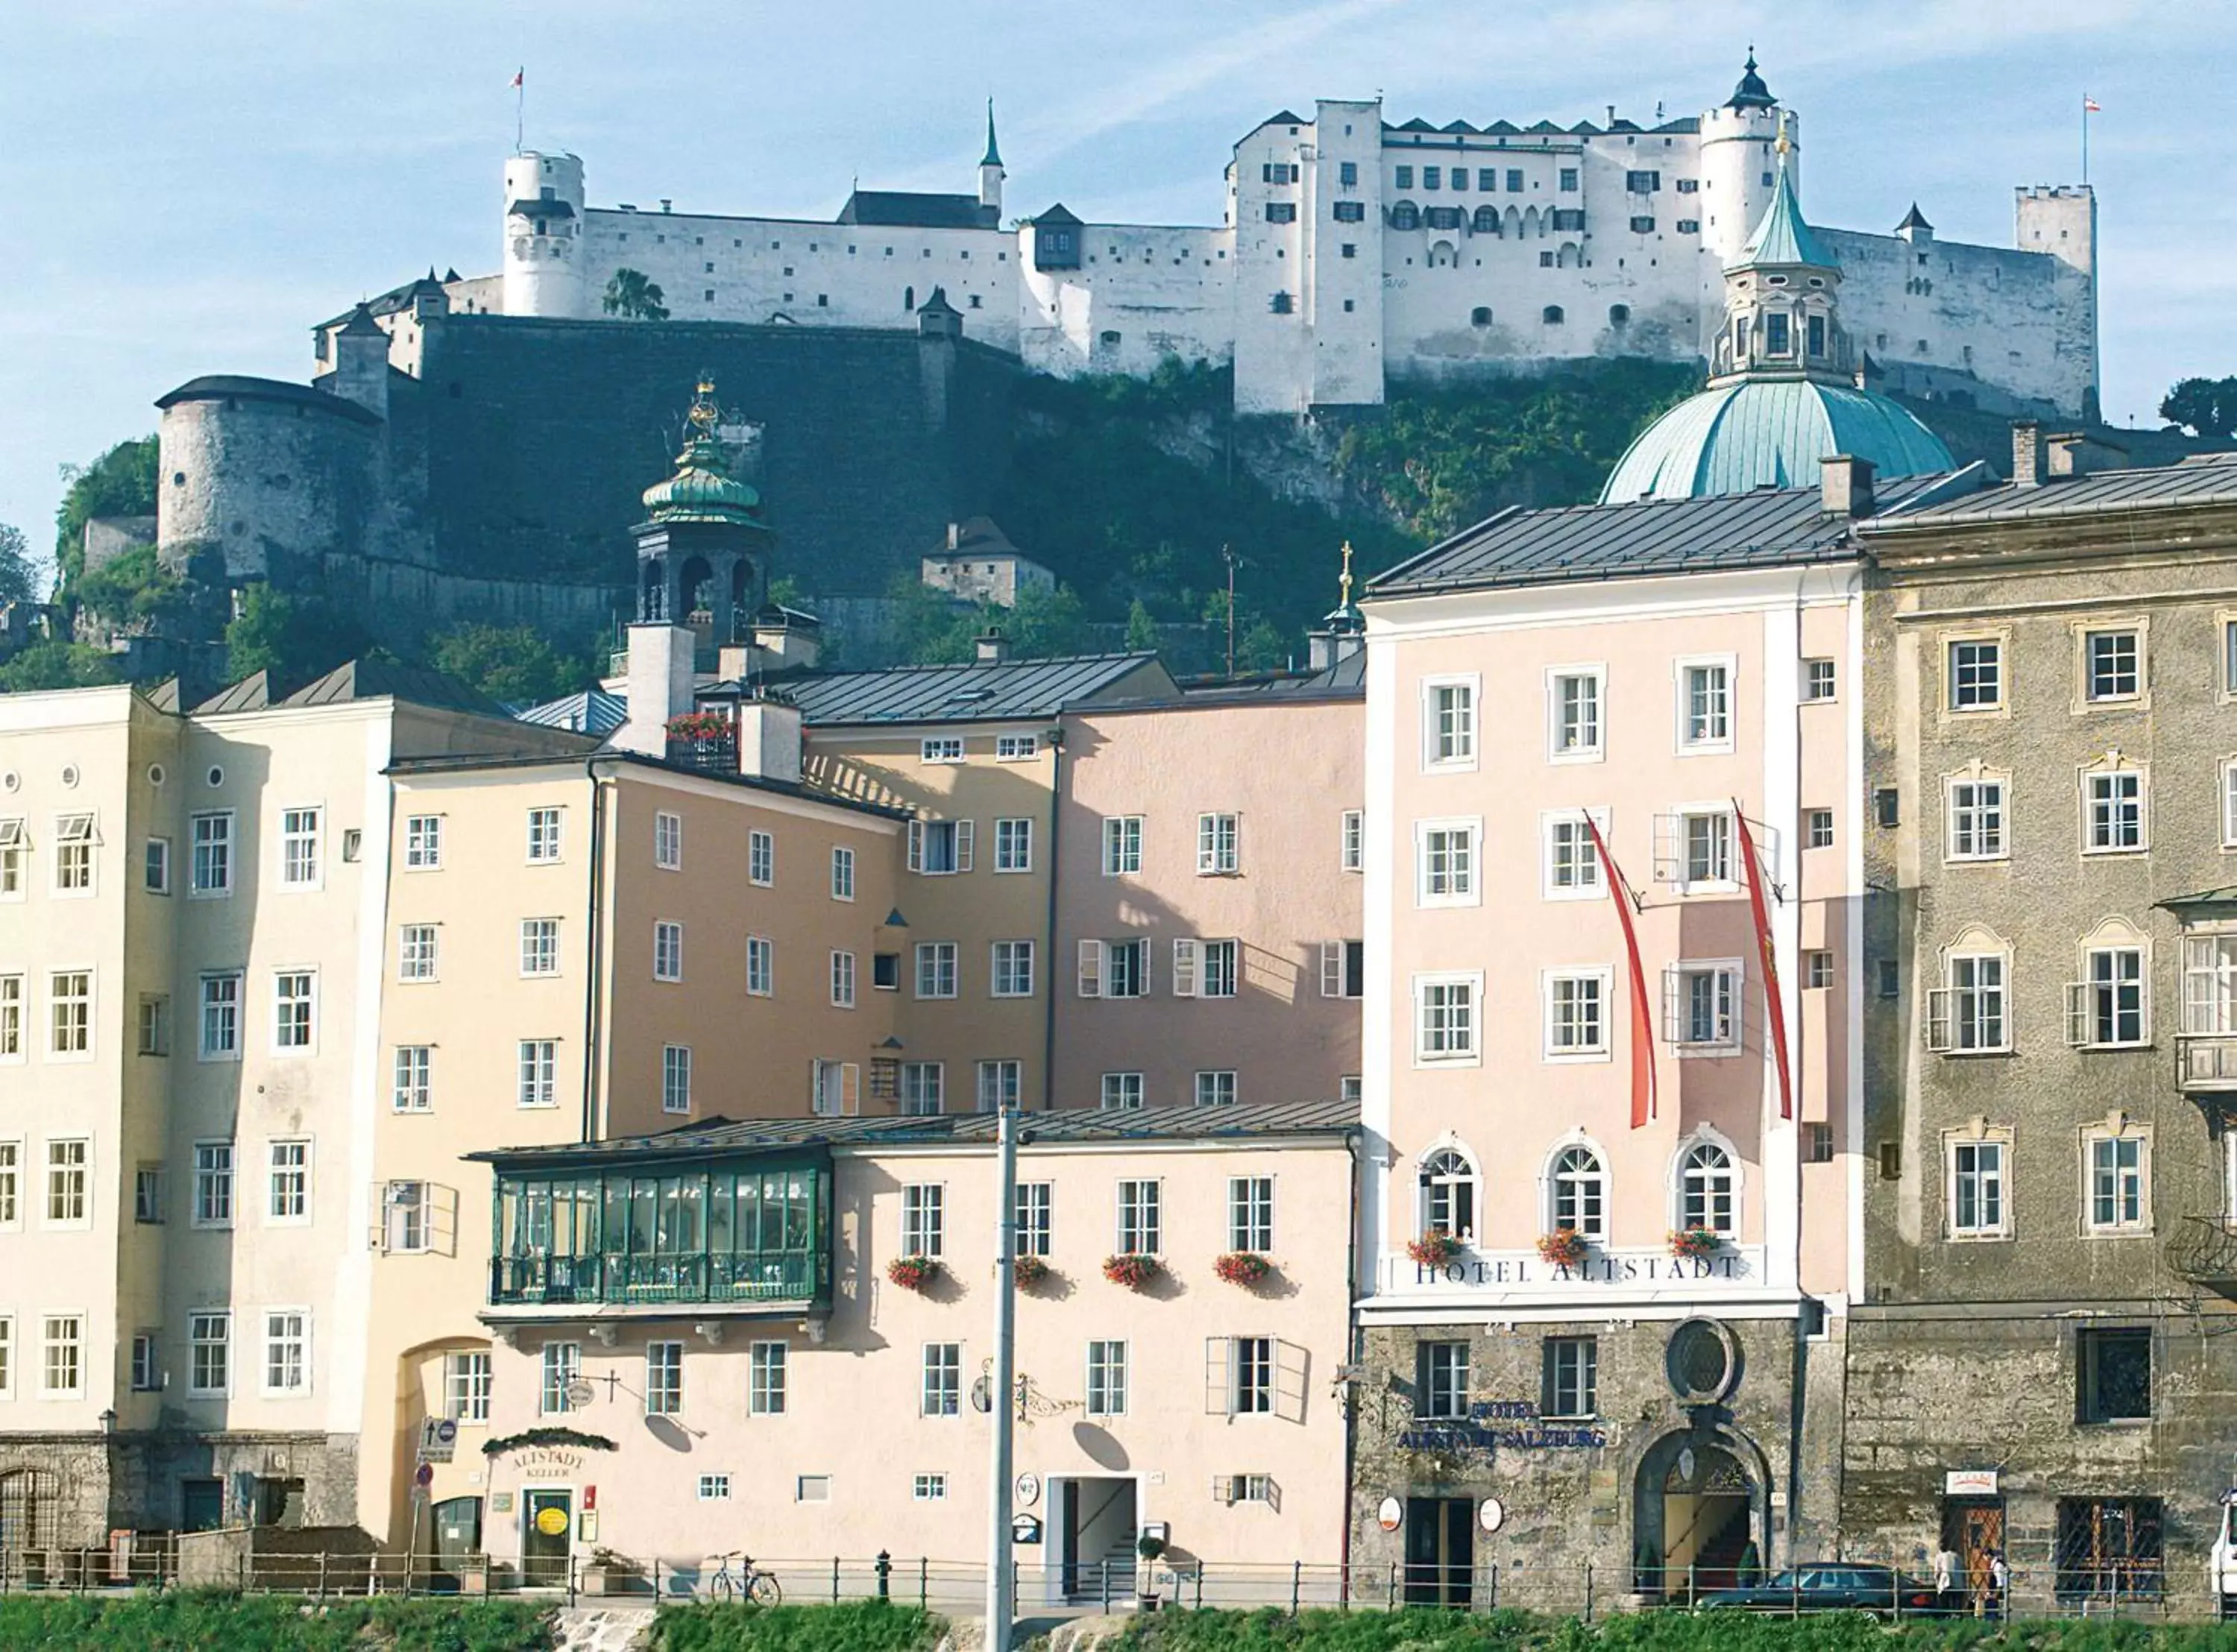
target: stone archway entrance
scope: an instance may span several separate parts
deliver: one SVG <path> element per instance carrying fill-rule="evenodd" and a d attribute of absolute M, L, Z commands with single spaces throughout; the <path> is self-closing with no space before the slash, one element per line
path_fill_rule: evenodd
<path fill-rule="evenodd" d="M 1636 1584 L 1640 1593 L 1686 1598 L 1738 1585 L 1745 1570 L 1762 1566 L 1758 1512 L 1764 1497 L 1739 1453 L 1711 1435 L 1677 1433 L 1655 1443 L 1640 1464 L 1635 1484 L 1634 1512 Z"/>

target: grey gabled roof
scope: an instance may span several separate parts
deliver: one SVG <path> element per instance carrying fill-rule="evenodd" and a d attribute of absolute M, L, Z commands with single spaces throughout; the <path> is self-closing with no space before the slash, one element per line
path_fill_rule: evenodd
<path fill-rule="evenodd" d="M 627 700 L 600 688 L 594 688 L 530 707 L 517 713 L 519 721 L 604 736 L 620 727 L 627 719 Z"/>
<path fill-rule="evenodd" d="M 1461 532 L 1369 582 L 1369 601 L 1441 591 L 1844 560 L 1858 555 L 1851 534 L 1857 522 L 1824 511 L 1820 488 L 1809 487 L 1675 500 L 1652 500 L 1536 510 L 1512 508 Z M 1877 490 L 1877 510 L 1883 513 L 1904 510 L 1950 478 L 1923 477 L 1892 479 Z"/>
<path fill-rule="evenodd" d="M 732 1122 L 720 1117 L 671 1130 L 603 1142 L 478 1151 L 465 1157 L 522 1169 L 545 1162 L 637 1162 L 786 1149 L 876 1149 L 881 1147 L 991 1145 L 997 1138 L 996 1115 L 977 1113 L 927 1116 L 777 1118 Z M 1132 1142 L 1185 1143 L 1303 1136 L 1339 1141 L 1359 1124 L 1357 1103 L 1327 1100 L 1229 1107 L 1139 1109 L 1065 1109 L 1029 1113 L 1021 1122 L 1037 1145 Z"/>
<path fill-rule="evenodd" d="M 432 708 L 457 710 L 499 719 L 509 715 L 499 703 L 470 686 L 440 672 L 386 661 L 362 659 L 347 661 L 278 702 L 286 707 L 310 707 L 388 697 Z"/>
<path fill-rule="evenodd" d="M 984 207 L 975 195 L 920 192 L 857 190 L 852 193 L 835 220 L 838 223 L 867 227 L 912 227 L 959 228 L 994 227 L 997 220 L 993 209 Z"/>
<path fill-rule="evenodd" d="M 1910 510 L 1891 527 L 1924 531 L 1982 522 L 2116 513 L 2174 506 L 2237 504 L 2237 453 L 2196 454 L 2172 466 L 2103 471 L 2079 477 L 2056 478 L 2029 486 L 2005 484 Z"/>
<path fill-rule="evenodd" d="M 1130 653 L 896 668 L 868 672 L 812 673 L 778 681 L 809 727 L 1044 718 L 1072 707 L 1173 695 L 1178 687 L 1154 653 Z"/>

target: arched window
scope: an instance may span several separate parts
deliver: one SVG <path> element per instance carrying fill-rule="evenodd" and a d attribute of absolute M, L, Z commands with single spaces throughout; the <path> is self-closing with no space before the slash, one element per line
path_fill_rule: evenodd
<path fill-rule="evenodd" d="M 1565 318 L 1562 307 L 1559 306 L 1546 306 L 1541 313 L 1541 321 L 1544 325 L 1554 326 L 1563 324 Z"/>
<path fill-rule="evenodd" d="M 1488 205 L 1481 205 L 1475 209 L 1472 220 L 1473 233 L 1497 235 L 1501 233 L 1500 217 L 1497 209 Z"/>
<path fill-rule="evenodd" d="M 1686 1148 L 1679 1163 L 1678 1225 L 1687 1229 L 1702 1228 L 1728 1236 L 1735 1231 L 1736 1177 L 1731 1154 L 1717 1143 L 1702 1142 Z"/>
<path fill-rule="evenodd" d="M 1599 1155 L 1588 1146 L 1575 1145 L 1561 1149 L 1554 1161 L 1550 1179 L 1549 1230 L 1572 1229 L 1582 1238 L 1597 1241 L 1606 1238 L 1607 1174 Z"/>
<path fill-rule="evenodd" d="M 1628 305 L 1615 304 L 1609 306 L 1608 313 L 1608 321 L 1613 326 L 1620 326 L 1627 324 L 1632 316 Z"/>
<path fill-rule="evenodd" d="M 1464 1240 L 1474 1238 L 1476 1185 L 1475 1168 L 1459 1150 L 1447 1147 L 1434 1151 L 1422 1160 L 1420 1167 L 1421 1224 L 1424 1232 L 1437 1231 Z"/>
<path fill-rule="evenodd" d="M 1400 201 L 1393 205 L 1390 210 L 1390 227 L 1395 230 L 1413 230 L 1420 227 L 1420 214 L 1416 204 L 1408 201 Z"/>
<path fill-rule="evenodd" d="M 1493 312 L 1489 306 L 1476 306 L 1472 309 L 1470 316 L 1471 326 L 1481 327 L 1490 326 L 1493 321 Z"/>
<path fill-rule="evenodd" d="M 904 293 L 904 312 L 910 312 L 915 310 L 913 285 L 905 286 Z"/>

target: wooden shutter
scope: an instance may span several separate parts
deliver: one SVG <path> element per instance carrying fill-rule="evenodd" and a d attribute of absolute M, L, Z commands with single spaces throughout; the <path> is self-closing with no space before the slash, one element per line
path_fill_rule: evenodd
<path fill-rule="evenodd" d="M 1343 997 L 1345 949 L 1345 943 L 1340 940 L 1321 942 L 1321 995 L 1325 998 Z"/>
<path fill-rule="evenodd" d="M 921 872 L 923 869 L 924 855 L 923 850 L 924 822 L 913 819 L 908 824 L 907 858 L 907 869 L 912 872 Z"/>
<path fill-rule="evenodd" d="M 1101 997 L 1105 970 L 1105 945 L 1100 940 L 1082 940 L 1079 945 L 1078 993 L 1081 998 L 1093 998 Z"/>
<path fill-rule="evenodd" d="M 2067 1041 L 2069 1045 L 2079 1048 L 2088 1046 L 2091 1041 L 2093 1017 L 2090 998 L 2092 984 L 2088 982 L 2067 984 Z"/>
<path fill-rule="evenodd" d="M 954 871 L 959 873 L 970 872 L 973 867 L 974 822 L 968 819 L 954 822 Z"/>
<path fill-rule="evenodd" d="M 1287 1420 L 1302 1423 L 1305 1417 L 1310 1366 L 1310 1352 L 1302 1346 L 1277 1339 L 1274 1343 L 1275 1413 Z"/>
<path fill-rule="evenodd" d="M 1177 938 L 1173 944 L 1173 992 L 1175 997 L 1191 997 L 1198 995 L 1199 943 L 1193 938 Z"/>
<path fill-rule="evenodd" d="M 861 1068 L 858 1063 L 848 1063 L 841 1067 L 841 1115 L 848 1116 L 858 1116 L 861 1111 Z"/>
<path fill-rule="evenodd" d="M 1946 1051 L 1954 1048 L 1952 1018 L 1956 994 L 1953 989 L 1943 987 L 1929 990 L 1929 1012 L 1926 1023 L 1927 1049 L 1936 1051 Z"/>

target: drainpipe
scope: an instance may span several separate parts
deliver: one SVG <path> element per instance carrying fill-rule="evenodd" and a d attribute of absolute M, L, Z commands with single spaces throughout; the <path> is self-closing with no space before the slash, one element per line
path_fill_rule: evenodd
<path fill-rule="evenodd" d="M 585 1001 L 584 1017 L 583 1093 L 580 1139 L 586 1143 L 599 1139 L 597 1065 L 603 1026 L 603 918 L 604 826 L 602 794 L 609 784 L 599 776 L 597 765 L 610 759 L 595 754 L 586 760 L 585 773 L 590 798 L 589 872 L 586 915 Z"/>
<path fill-rule="evenodd" d="M 1050 942 L 1048 963 L 1043 973 L 1046 984 L 1045 1005 L 1043 1110 L 1053 1109 L 1056 1066 L 1057 1001 L 1059 962 L 1058 958 L 1059 865 L 1063 795 L 1065 726 L 1060 717 L 1048 736 L 1051 751 L 1050 813 L 1046 932 Z"/>
<path fill-rule="evenodd" d="M 1349 1167 L 1349 1213 L 1345 1276 L 1348 1363 L 1363 1364 L 1363 1335 L 1354 1305 L 1361 1293 L 1356 1274 L 1360 1249 L 1359 1230 L 1362 1131 L 1356 1128 L 1347 1130 L 1343 1137 Z M 1356 1418 L 1363 1385 L 1351 1385 L 1344 1405 L 1343 1515 L 1340 1533 L 1339 1570 L 1340 1600 L 1349 1601 L 1354 1499 L 1356 1495 Z"/>

